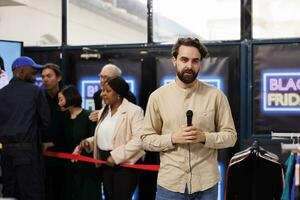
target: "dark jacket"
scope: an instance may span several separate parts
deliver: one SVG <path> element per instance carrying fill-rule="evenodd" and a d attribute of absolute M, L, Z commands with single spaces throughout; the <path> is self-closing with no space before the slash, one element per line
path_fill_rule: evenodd
<path fill-rule="evenodd" d="M 46 99 L 43 93 L 37 85 L 28 82 L 14 78 L 8 84 L 0 90 L 0 143 L 31 143 L 36 144 L 41 142 L 42 135 L 49 126 L 50 124 L 50 113 L 48 104 Z"/>
<path fill-rule="evenodd" d="M 51 117 L 51 125 L 47 131 L 47 133 L 44 138 L 43 136 L 43 141 L 48 142 L 53 142 L 55 146 L 49 149 L 56 151 L 63 151 L 63 148 L 65 145 L 63 138 L 64 129 L 63 118 L 65 114 L 62 110 L 61 112 L 59 105 L 58 107 L 58 93 L 53 97 L 51 97 L 45 90 L 44 92 L 50 109 Z"/>

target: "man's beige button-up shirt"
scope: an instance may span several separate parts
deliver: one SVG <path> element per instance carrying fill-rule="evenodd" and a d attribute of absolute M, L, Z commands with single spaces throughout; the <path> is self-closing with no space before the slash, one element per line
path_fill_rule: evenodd
<path fill-rule="evenodd" d="M 237 136 L 229 104 L 227 98 L 220 90 L 199 81 L 191 88 L 185 89 L 179 87 L 175 82 L 161 87 L 155 91 L 150 95 L 144 121 L 144 130 L 141 137 L 144 148 L 147 150 L 160 152 L 160 168 L 158 176 L 158 185 L 175 192 L 184 193 L 186 185 L 190 194 L 196 192 L 205 190 L 215 185 L 220 179 L 217 160 L 217 149 L 219 149 L 233 146 L 237 140 Z M 173 145 L 171 141 L 171 134 L 186 124 L 186 110 L 193 110 L 192 124 L 201 130 L 205 133 L 206 140 L 205 144 L 200 143 L 194 144 L 177 144 Z"/>

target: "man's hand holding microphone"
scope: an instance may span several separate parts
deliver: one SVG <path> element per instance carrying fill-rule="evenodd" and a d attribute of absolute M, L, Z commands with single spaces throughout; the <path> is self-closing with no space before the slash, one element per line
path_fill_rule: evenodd
<path fill-rule="evenodd" d="M 172 134 L 171 139 L 173 144 L 181 144 L 200 143 L 205 143 L 205 134 L 199 129 L 192 125 L 192 121 L 193 113 L 190 109 L 186 113 L 187 121 L 187 125 L 182 127 Z"/>

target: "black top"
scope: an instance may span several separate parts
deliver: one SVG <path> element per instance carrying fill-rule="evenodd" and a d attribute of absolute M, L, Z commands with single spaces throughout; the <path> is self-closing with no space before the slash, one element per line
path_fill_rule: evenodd
<path fill-rule="evenodd" d="M 58 105 L 58 93 L 53 97 L 51 97 L 45 90 L 45 95 L 49 105 L 51 116 L 51 126 L 48 128 L 47 133 L 43 139 L 44 142 L 53 142 L 55 146 L 49 149 L 50 150 L 64 151 L 63 150 L 64 143 L 63 137 L 64 129 L 63 118 L 64 112 L 61 111 Z"/>
<path fill-rule="evenodd" d="M 102 98 L 101 94 L 102 90 L 101 89 L 99 90 L 98 91 L 94 93 L 93 97 L 95 106 L 95 110 L 99 110 L 103 107 L 102 102 Z M 136 104 L 136 98 L 134 94 L 130 91 L 129 92 L 129 96 L 127 100 L 132 103 L 135 104 Z"/>
<path fill-rule="evenodd" d="M 41 134 L 45 133 L 45 129 L 50 126 L 50 113 L 48 104 L 46 99 L 43 93 L 37 85 L 28 82 L 14 78 L 8 84 L 0 90 L 0 143 L 34 143 L 41 142 Z"/>
<path fill-rule="evenodd" d="M 83 109 L 76 117 L 75 119 L 71 119 L 70 113 L 67 111 L 65 117 L 64 115 L 63 123 L 65 127 L 65 131 L 64 135 L 65 139 L 65 151 L 68 153 L 72 153 L 75 148 L 81 141 L 94 135 L 94 131 L 96 126 L 96 123 L 89 120 L 90 111 Z M 74 169 L 91 169 L 95 168 L 95 165 L 91 163 L 79 162 L 75 164 L 70 162 L 68 162 L 68 167 Z M 81 155 L 92 157 L 93 157 L 93 153 L 88 153 L 84 150 Z"/>

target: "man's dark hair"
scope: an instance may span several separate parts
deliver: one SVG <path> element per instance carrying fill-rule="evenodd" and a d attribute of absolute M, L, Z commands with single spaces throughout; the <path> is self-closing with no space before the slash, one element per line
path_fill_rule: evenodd
<path fill-rule="evenodd" d="M 42 71 L 46 69 L 52 69 L 56 75 L 57 77 L 61 77 L 62 75 L 61 71 L 59 66 L 53 63 L 49 63 L 45 64 L 43 69 L 42 70 Z"/>
<path fill-rule="evenodd" d="M 180 37 L 182 38 L 178 38 L 178 39 L 172 48 L 172 52 L 171 53 L 173 57 L 177 58 L 179 49 L 181 45 L 186 46 L 193 47 L 197 48 L 200 53 L 201 57 L 200 60 L 202 60 L 204 58 L 209 56 L 209 54 L 207 48 L 201 43 L 199 39 L 192 37 Z"/>
<path fill-rule="evenodd" d="M 81 107 L 82 102 L 82 98 L 80 94 L 76 88 L 75 86 L 71 85 L 67 85 L 60 91 L 64 96 L 66 101 L 66 105 L 63 107 L 67 107 L 66 108 L 70 106 Z"/>
<path fill-rule="evenodd" d="M 0 68 L 3 70 L 5 70 L 4 66 L 4 62 L 1 56 L 0 57 Z"/>

